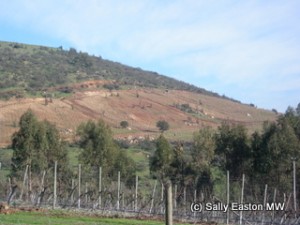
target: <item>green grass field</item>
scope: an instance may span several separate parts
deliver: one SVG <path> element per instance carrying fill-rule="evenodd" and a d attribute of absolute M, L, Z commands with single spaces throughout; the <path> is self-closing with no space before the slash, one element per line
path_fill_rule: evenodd
<path fill-rule="evenodd" d="M 50 211 L 48 212 L 18 212 L 13 214 L 5 215 L 0 213 L 0 225 L 60 225 L 116 225 L 120 224 L 125 225 L 160 225 L 164 224 L 164 221 L 157 221 L 133 219 L 117 218 L 103 218 L 95 216 L 82 216 L 73 214 L 69 214 L 64 212 L 58 211 Z M 176 224 L 181 224 L 179 223 L 173 223 Z"/>

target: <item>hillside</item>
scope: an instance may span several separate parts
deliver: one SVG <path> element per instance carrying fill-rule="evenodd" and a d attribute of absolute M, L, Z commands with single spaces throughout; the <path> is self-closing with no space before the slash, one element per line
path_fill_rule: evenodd
<path fill-rule="evenodd" d="M 165 133 L 170 140 L 190 140 L 194 131 L 206 126 L 210 126 L 215 128 L 225 121 L 232 124 L 244 124 L 251 132 L 261 128 L 262 123 L 267 120 L 274 121 L 277 116 L 274 112 L 260 109 L 221 97 L 214 93 L 208 92 L 203 89 L 151 72 L 144 71 L 126 66 L 83 53 L 79 53 L 75 50 L 65 51 L 60 48 L 55 49 L 43 47 L 0 42 L 0 53 L 0 146 L 6 146 L 10 144 L 10 137 L 18 128 L 18 122 L 20 117 L 26 110 L 31 109 L 41 119 L 46 119 L 56 124 L 64 138 L 70 141 L 74 141 L 76 128 L 80 123 L 89 119 L 95 120 L 102 118 L 112 127 L 116 138 L 121 139 L 127 139 L 133 142 L 138 139 L 148 138 L 153 139 L 159 135 L 159 131 L 156 126 L 157 120 L 167 120 L 171 128 Z M 120 126 L 120 121 L 128 121 L 130 127 L 123 130 Z"/>
<path fill-rule="evenodd" d="M 170 130 L 165 133 L 167 137 L 174 140 L 190 140 L 193 132 L 205 126 L 217 127 L 223 120 L 233 124 L 243 124 L 251 131 L 261 128 L 263 121 L 270 120 L 275 120 L 276 116 L 273 112 L 259 109 L 246 105 L 215 97 L 202 94 L 185 91 L 175 90 L 164 91 L 160 89 L 144 88 L 145 89 L 112 91 L 104 90 L 92 90 L 79 91 L 72 95 L 52 100 L 52 103 L 45 104 L 45 98 L 34 98 L 12 99 L 8 101 L 0 101 L 0 130 L 2 134 L 0 137 L 0 145 L 4 146 L 9 144 L 11 134 L 18 129 L 17 124 L 20 116 L 29 108 L 41 119 L 46 119 L 56 124 L 64 137 L 71 141 L 75 136 L 76 127 L 82 122 L 91 119 L 95 120 L 102 118 L 113 128 L 116 138 L 138 139 L 147 137 L 154 138 L 158 136 L 159 132 L 155 125 L 158 120 L 165 120 L 169 122 L 170 126 Z M 119 124 L 123 120 L 128 121 L 129 125 L 129 129 L 122 129 Z M 188 111 L 181 106 L 189 106 Z"/>
<path fill-rule="evenodd" d="M 201 93 L 213 96 L 218 96 L 218 94 L 203 89 L 159 74 L 155 72 L 145 71 L 139 68 L 135 68 L 131 67 L 107 60 L 102 59 L 101 57 L 91 56 L 86 53 L 78 52 L 73 48 L 64 51 L 62 47 L 53 48 L 5 42 L 0 42 L 0 98 L 7 99 L 12 96 L 24 97 L 28 94 L 33 95 L 39 94 L 42 91 L 52 87 L 63 86 L 88 80 L 113 80 L 115 85 L 109 87 L 117 89 L 121 86 L 127 85 L 137 87 L 166 88 L 170 89 L 185 90 Z M 62 88 L 58 91 L 65 92 L 72 92 L 71 89 Z"/>

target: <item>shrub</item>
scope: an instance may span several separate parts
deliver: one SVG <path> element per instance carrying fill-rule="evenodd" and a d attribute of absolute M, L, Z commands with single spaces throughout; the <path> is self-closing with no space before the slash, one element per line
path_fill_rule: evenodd
<path fill-rule="evenodd" d="M 164 120 L 159 120 L 161 121 L 157 121 L 156 125 L 159 129 L 159 130 L 163 132 L 164 131 L 168 130 L 169 128 L 169 123 L 168 122 Z"/>
<path fill-rule="evenodd" d="M 122 128 L 127 128 L 129 125 L 130 124 L 126 121 L 122 121 L 121 120 L 120 125 Z"/>

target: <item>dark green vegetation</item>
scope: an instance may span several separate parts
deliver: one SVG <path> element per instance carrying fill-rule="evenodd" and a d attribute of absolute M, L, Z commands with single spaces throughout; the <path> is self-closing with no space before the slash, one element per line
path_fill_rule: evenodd
<path fill-rule="evenodd" d="M 127 128 L 129 125 L 130 124 L 126 121 L 122 121 L 121 120 L 120 125 L 122 128 Z"/>
<path fill-rule="evenodd" d="M 300 103 L 296 110 L 289 107 L 285 114 L 279 117 L 278 121 L 271 123 L 267 122 L 264 124 L 262 132 L 256 132 L 249 136 L 245 127 L 241 125 L 230 125 L 223 123 L 216 132 L 209 128 L 204 128 L 194 134 L 193 142 L 189 148 L 185 148 L 181 142 L 174 145 L 172 150 L 167 140 L 161 135 L 157 141 L 156 151 L 150 161 L 150 169 L 153 174 L 161 180 L 168 178 L 180 187 L 186 187 L 191 191 L 196 190 L 202 192 L 208 197 L 214 195 L 224 198 L 224 190 L 219 189 L 221 184 L 224 188 L 226 171 L 229 171 L 232 184 L 234 189 L 239 186 L 243 174 L 247 175 L 247 187 L 245 196 L 249 202 L 254 202 L 262 199 L 264 189 L 266 183 L 272 189 L 276 188 L 281 194 L 286 193 L 291 193 L 292 189 L 292 159 L 299 159 L 300 153 Z M 233 191 L 233 199 L 240 195 L 233 190 Z M 189 151 L 189 155 L 184 154 Z"/>
<path fill-rule="evenodd" d="M 171 173 L 170 169 L 170 165 L 173 159 L 172 156 L 172 149 L 169 143 L 166 138 L 162 135 L 160 135 L 156 142 L 156 149 L 153 156 L 150 159 L 150 170 L 156 178 L 157 178 L 162 181 L 164 181 Z"/>
<path fill-rule="evenodd" d="M 20 129 L 12 137 L 12 147 L 13 151 L 11 172 L 11 176 L 22 177 L 27 164 L 33 174 L 39 174 L 43 171 L 50 171 L 55 161 L 59 162 L 59 171 L 75 178 L 77 174 L 73 174 L 69 171 L 80 163 L 84 165 L 85 170 L 95 178 L 101 165 L 104 169 L 104 174 L 116 181 L 117 171 L 121 171 L 123 180 L 130 186 L 134 185 L 134 176 L 137 172 L 145 178 L 149 178 L 149 167 L 155 177 L 162 178 L 169 177 L 175 184 L 188 186 L 192 189 L 196 188 L 206 193 L 210 194 L 217 190 L 218 183 L 223 179 L 228 169 L 232 180 L 239 181 L 244 173 L 253 181 L 253 189 L 261 192 L 265 183 L 272 187 L 276 187 L 280 190 L 291 191 L 292 165 L 291 158 L 299 159 L 300 149 L 300 105 L 295 109 L 289 107 L 285 114 L 279 117 L 277 121 L 272 123 L 266 121 L 261 132 L 256 132 L 249 136 L 245 127 L 241 125 L 230 125 L 223 123 L 216 131 L 210 128 L 205 128 L 194 133 L 193 141 L 189 143 L 179 142 L 170 143 L 162 134 L 155 142 L 146 139 L 136 144 L 131 144 L 113 141 L 112 129 L 101 120 L 96 123 L 91 121 L 81 124 L 77 131 L 77 141 L 71 145 L 78 147 L 68 147 L 70 144 L 61 142 L 55 126 L 46 121 L 38 121 L 32 111 L 27 111 L 21 118 L 19 124 Z M 8 150 L 2 150 L 0 155 L 3 169 L 10 167 L 9 157 L 12 153 Z M 150 168 L 146 159 L 150 154 Z M 10 174 L 6 171 L 5 175 Z"/>
<path fill-rule="evenodd" d="M 9 171 L 5 170 L 10 166 L 8 161 L 0 172 L 1 199 L 7 198 L 7 181 L 4 176 L 11 177 L 12 187 L 16 184 L 16 196 L 19 196 L 22 179 L 16 179 L 24 173 L 25 162 L 29 165 L 32 189 L 32 193 L 40 189 L 42 170 L 46 171 L 46 178 L 40 195 L 51 196 L 53 185 L 53 160 L 62 160 L 57 158 L 55 149 L 61 149 L 63 161 L 58 164 L 63 167 L 59 172 L 58 184 L 59 188 L 59 204 L 63 206 L 76 206 L 76 201 L 70 204 L 70 194 L 78 187 L 71 184 L 71 180 L 78 178 L 77 168 L 78 162 L 83 165 L 82 183 L 89 183 L 88 191 L 82 194 L 82 200 L 87 195 L 92 201 L 97 201 L 97 182 L 99 165 L 103 167 L 103 181 L 106 185 L 105 196 L 116 196 L 115 189 L 117 177 L 117 171 L 121 171 L 124 194 L 130 197 L 126 201 L 132 202 L 132 190 L 134 190 L 134 175 L 139 174 L 139 201 L 143 208 L 149 205 L 149 195 L 153 187 L 153 181 L 149 178 L 154 177 L 160 181 L 171 180 L 173 186 L 177 186 L 178 195 L 177 200 L 178 211 L 183 205 L 183 192 L 185 188 L 188 201 L 192 201 L 195 189 L 198 193 L 202 193 L 206 201 L 211 201 L 212 196 L 217 196 L 221 201 L 225 199 L 226 170 L 230 172 L 231 188 L 231 200 L 236 202 L 240 195 L 240 186 L 242 174 L 246 174 L 245 202 L 262 202 L 265 183 L 272 190 L 276 187 L 278 196 L 283 196 L 283 193 L 292 193 L 292 158 L 298 159 L 300 151 L 300 103 L 296 109 L 289 107 L 285 114 L 279 117 L 277 121 L 272 123 L 266 122 L 261 132 L 248 135 L 246 128 L 241 125 L 229 125 L 224 123 L 216 130 L 205 128 L 194 133 L 192 143 L 178 142 L 171 143 L 161 134 L 158 139 L 153 142 L 146 140 L 123 149 L 113 140 L 110 128 L 101 120 L 96 123 L 91 121 L 82 124 L 78 127 L 76 143 L 61 143 L 56 135 L 55 126 L 44 121 L 40 123 L 30 111 L 26 112 L 21 118 L 19 131 L 13 135 L 13 153 L 12 162 L 24 166 L 20 167 L 13 166 Z M 0 155 L 1 161 L 9 159 L 10 150 L 4 150 Z M 53 146 L 52 152 L 48 146 Z M 152 156 L 147 161 L 147 155 Z M 68 157 L 64 158 L 67 151 Z M 130 153 L 130 159 L 126 152 Z M 91 207 L 87 203 L 85 207 Z M 65 172 L 61 171 L 65 167 Z"/>
<path fill-rule="evenodd" d="M 82 215 L 82 216 L 69 213 L 61 211 L 48 211 L 50 212 L 39 213 L 41 212 L 35 213 L 31 213 L 19 212 L 14 214 L 8 215 L 0 214 L 0 225 L 13 225 L 17 224 L 38 225 L 52 224 L 59 225 L 96 225 L 94 224 L 101 225 L 115 225 L 119 224 L 126 225 L 161 225 L 165 223 L 159 221 L 143 220 L 133 219 L 111 218 L 101 218 L 94 216 L 86 216 Z"/>
<path fill-rule="evenodd" d="M 62 47 L 52 48 L 14 43 L 4 42 L 0 42 L 0 98 L 9 98 L 13 96 L 19 97 L 23 97 L 29 94 L 32 95 L 39 94 L 46 89 L 59 86 L 57 90 L 63 93 L 72 93 L 73 88 L 67 85 L 78 82 L 89 80 L 115 80 L 114 84 L 105 84 L 103 87 L 111 90 L 126 86 L 153 87 L 158 88 L 188 90 L 215 96 L 220 96 L 217 94 L 197 87 L 153 72 L 145 71 L 139 68 L 135 68 L 131 67 L 107 60 L 102 59 L 101 57 L 91 56 L 86 53 L 80 52 L 73 48 L 64 51 Z"/>
<path fill-rule="evenodd" d="M 164 120 L 159 120 L 161 121 L 157 121 L 156 125 L 159 129 L 159 130 L 163 132 L 163 131 L 167 131 L 169 128 L 169 123 L 168 122 Z"/>
<path fill-rule="evenodd" d="M 40 173 L 40 171 L 46 171 L 53 167 L 55 161 L 58 161 L 59 166 L 59 171 L 63 173 L 67 173 L 65 165 L 68 165 L 67 156 L 66 146 L 60 139 L 59 133 L 55 126 L 47 121 L 39 122 L 31 110 L 29 110 L 20 118 L 19 127 L 20 127 L 19 131 L 13 134 L 12 139 L 12 149 L 14 150 L 12 160 L 12 175 L 15 176 L 20 177 L 24 174 L 20 174 L 21 171 L 22 173 L 27 165 L 28 165 L 31 172 L 35 174 Z"/>
<path fill-rule="evenodd" d="M 55 126 L 46 121 L 39 122 L 36 117 L 29 109 L 20 119 L 19 125 L 20 129 L 12 137 L 12 146 L 13 152 L 11 160 L 11 169 L 10 174 L 12 190 L 8 198 L 8 204 L 12 201 L 15 193 L 21 191 L 27 178 L 28 191 L 39 193 L 39 198 L 37 205 L 41 203 L 45 194 L 52 194 L 51 190 L 53 186 L 53 172 L 54 162 L 57 161 L 58 167 L 57 171 L 58 175 L 57 181 L 59 186 L 60 192 L 66 194 L 71 185 L 71 179 L 79 176 L 74 171 L 74 161 L 83 165 L 83 172 L 88 175 L 82 180 L 85 182 L 91 182 L 97 180 L 99 167 L 103 167 L 103 175 L 107 181 L 115 180 L 119 170 L 122 174 L 122 179 L 126 185 L 131 186 L 135 173 L 135 164 L 133 160 L 127 156 L 125 151 L 120 149 L 113 139 L 111 129 L 101 120 L 96 122 L 89 121 L 80 125 L 77 132 L 78 138 L 77 145 L 82 149 L 78 152 L 71 152 L 66 143 L 63 143 Z M 1 185 L 5 186 L 5 179 L 3 179 Z M 73 166 L 67 160 L 71 158 Z M 5 191 L 2 196 L 4 199 Z M 23 176 L 24 180 L 22 185 Z"/>
<path fill-rule="evenodd" d="M 97 174 L 99 167 L 103 168 L 104 172 L 107 176 L 112 178 L 116 178 L 119 170 L 121 172 L 123 177 L 128 185 L 133 185 L 132 181 L 133 181 L 135 173 L 135 164 L 133 160 L 127 156 L 126 152 L 120 149 L 118 145 L 114 142 L 111 130 L 109 126 L 104 123 L 104 121 L 100 120 L 96 123 L 89 121 L 87 123 L 81 124 L 78 128 L 78 134 L 80 138 L 79 145 L 83 150 L 79 157 L 79 161 L 83 163 L 87 168 L 91 174 L 91 172 Z"/>

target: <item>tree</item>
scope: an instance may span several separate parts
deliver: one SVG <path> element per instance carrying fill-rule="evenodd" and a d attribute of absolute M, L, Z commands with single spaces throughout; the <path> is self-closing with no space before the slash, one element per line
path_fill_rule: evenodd
<path fill-rule="evenodd" d="M 282 191 L 287 191 L 292 189 L 290 183 L 292 172 L 292 167 L 291 158 L 299 158 L 300 149 L 299 146 L 299 139 L 297 136 L 297 126 L 293 126 L 298 123 L 296 117 L 291 107 L 289 107 L 286 114 L 278 118 L 277 122 L 268 123 L 264 123 L 263 130 L 261 134 L 257 132 L 252 135 L 252 141 L 253 161 L 252 165 L 253 171 L 253 179 L 260 181 L 258 185 L 262 191 L 264 183 L 268 183 L 271 187 L 275 187 Z"/>
<path fill-rule="evenodd" d="M 122 121 L 121 120 L 120 125 L 122 128 L 127 128 L 129 125 L 130 124 L 126 121 Z"/>
<path fill-rule="evenodd" d="M 157 121 L 156 125 L 159 129 L 159 130 L 163 132 L 169 129 L 169 123 L 168 122 L 164 120 L 159 120 L 161 121 Z"/>
<path fill-rule="evenodd" d="M 209 167 L 214 157 L 215 145 L 214 133 L 211 128 L 207 127 L 203 129 L 202 129 L 197 132 L 196 131 L 193 135 L 193 144 L 192 151 L 194 166 L 198 169 L 196 170 L 200 170 L 205 167 Z"/>
<path fill-rule="evenodd" d="M 60 171 L 64 170 L 65 171 L 68 165 L 67 155 L 67 151 L 64 144 L 61 140 L 58 131 L 55 126 L 47 121 L 38 121 L 36 117 L 31 110 L 29 110 L 23 114 L 20 119 L 19 126 L 20 127 L 19 131 L 15 132 L 12 137 L 12 147 L 13 151 L 12 162 L 12 175 L 16 176 L 21 175 L 20 172 L 23 172 L 26 165 L 29 165 L 30 171 L 33 173 L 39 173 L 44 170 L 46 170 L 53 167 L 55 161 L 58 161 L 59 169 Z"/>
<path fill-rule="evenodd" d="M 164 195 L 166 199 L 165 203 L 166 211 L 165 216 L 166 220 L 166 224 L 172 224 L 172 185 L 170 180 L 171 176 L 171 172 L 172 168 L 171 169 L 171 164 L 173 160 L 173 153 L 170 145 L 166 138 L 161 134 L 157 140 L 156 145 L 156 150 L 154 154 L 150 159 L 150 172 L 160 180 L 164 187 L 165 191 L 165 195 Z"/>
<path fill-rule="evenodd" d="M 296 108 L 296 112 L 297 116 L 300 116 L 300 104 L 299 102 Z"/>
<path fill-rule="evenodd" d="M 157 140 L 156 143 L 156 149 L 153 156 L 150 159 L 150 171 L 154 176 L 158 178 L 162 181 L 169 178 L 170 174 L 171 168 L 170 166 L 173 159 L 173 154 L 172 149 L 169 143 L 165 137 L 161 134 Z"/>
<path fill-rule="evenodd" d="M 33 152 L 35 148 L 34 147 L 36 144 L 35 138 L 34 138 L 37 133 L 38 127 L 38 122 L 36 118 L 31 110 L 29 110 L 23 114 L 20 119 L 19 123 L 19 127 L 20 127 L 19 131 L 13 134 L 12 139 L 12 147 L 13 151 L 12 164 L 12 171 L 14 175 L 19 171 L 24 169 L 26 165 L 31 165 L 32 161 Z"/>
<path fill-rule="evenodd" d="M 111 170 L 113 166 L 113 159 L 115 158 L 117 150 L 117 145 L 113 142 L 112 132 L 109 126 L 105 124 L 103 120 L 100 120 L 96 123 L 90 120 L 89 121 L 80 125 L 77 130 L 77 134 L 80 138 L 79 143 L 80 147 L 84 150 L 79 156 L 79 160 L 85 165 L 91 167 L 95 167 L 97 168 L 101 166 L 107 170 Z"/>
<path fill-rule="evenodd" d="M 214 158 L 214 153 L 216 145 L 215 144 L 214 133 L 212 129 L 208 127 L 200 130 L 194 133 L 193 138 L 193 145 L 191 151 L 193 158 L 192 163 L 195 176 L 195 184 L 200 190 L 208 195 L 212 192 L 213 187 L 212 183 L 212 174 L 211 169 L 212 169 L 211 165 Z"/>
<path fill-rule="evenodd" d="M 229 170 L 231 176 L 235 179 L 241 178 L 242 174 L 246 172 L 246 171 L 250 166 L 251 153 L 251 149 L 249 145 L 249 141 L 245 127 L 241 125 L 233 126 L 231 127 L 227 124 L 223 123 L 218 129 L 218 132 L 215 137 L 216 141 L 216 153 L 219 157 L 220 164 L 224 171 Z"/>
<path fill-rule="evenodd" d="M 100 120 L 96 123 L 90 120 L 89 122 L 83 123 L 79 126 L 77 130 L 77 134 L 80 138 L 79 143 L 80 147 L 84 149 L 79 156 L 79 161 L 85 165 L 86 169 L 92 172 L 97 172 L 99 167 L 102 167 L 103 172 L 110 177 L 116 178 L 119 170 L 123 174 L 126 180 L 127 184 L 130 184 L 129 180 L 132 180 L 135 172 L 135 165 L 134 161 L 129 158 L 118 146 L 113 139 L 112 131 L 108 125 L 102 120 Z"/>

